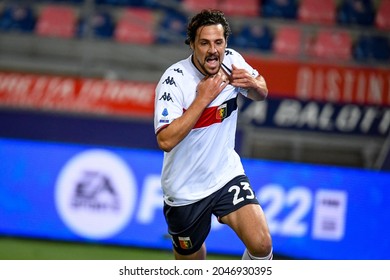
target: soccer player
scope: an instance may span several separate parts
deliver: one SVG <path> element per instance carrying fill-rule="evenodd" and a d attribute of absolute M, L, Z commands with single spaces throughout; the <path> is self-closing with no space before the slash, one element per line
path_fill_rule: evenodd
<path fill-rule="evenodd" d="M 244 60 L 242 56 L 234 50 L 227 48 L 227 41 L 231 31 L 223 12 L 216 10 L 203 10 L 191 19 L 188 25 L 186 44 L 190 46 L 192 53 L 189 57 L 174 64 L 165 71 L 156 87 L 154 125 L 158 144 L 164 153 L 161 181 L 164 197 L 164 214 L 172 241 L 175 259 L 207 259 L 205 241 L 210 231 L 212 215 L 216 216 L 219 222 L 230 226 L 247 247 L 241 258 L 258 260 L 273 259 L 272 242 L 265 216 L 246 175 L 240 158 L 234 148 L 237 120 L 237 98 L 239 94 L 256 101 L 264 100 L 269 93 L 264 78 Z"/>

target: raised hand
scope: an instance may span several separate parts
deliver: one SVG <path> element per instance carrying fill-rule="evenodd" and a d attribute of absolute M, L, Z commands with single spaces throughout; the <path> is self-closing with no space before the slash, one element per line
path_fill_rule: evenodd
<path fill-rule="evenodd" d="M 206 103 L 204 103 L 206 106 L 216 98 L 228 84 L 229 82 L 226 78 L 226 76 L 219 73 L 215 74 L 217 75 L 207 76 L 199 82 L 197 89 L 197 98 L 201 99 Z"/>

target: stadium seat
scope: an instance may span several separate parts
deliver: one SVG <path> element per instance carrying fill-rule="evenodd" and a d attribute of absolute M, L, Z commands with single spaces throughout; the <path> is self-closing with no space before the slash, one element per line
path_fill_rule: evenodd
<path fill-rule="evenodd" d="M 221 1 L 218 7 L 221 10 L 228 16 L 242 16 L 255 17 L 260 16 L 260 9 L 261 5 L 260 4 L 261 0 L 224 0 L 226 1 Z"/>
<path fill-rule="evenodd" d="M 231 44 L 235 47 L 256 49 L 260 50 L 267 51 L 271 50 L 272 46 L 273 37 L 272 33 L 270 29 L 267 25 L 249 24 L 243 26 L 241 30 L 231 38 Z"/>
<path fill-rule="evenodd" d="M 216 9 L 222 10 L 227 16 L 246 16 L 255 17 L 260 15 L 261 0 L 226 0 L 222 1 L 216 0 L 183 0 L 182 3 L 184 10 L 190 13 L 196 13 L 205 8 Z"/>
<path fill-rule="evenodd" d="M 77 33 L 78 37 L 85 37 L 89 35 L 93 35 L 93 37 L 102 38 L 111 38 L 113 34 L 114 27 L 114 23 L 111 15 L 107 12 L 95 12 L 89 17 L 81 19 L 78 25 L 78 29 Z M 88 33 L 91 32 L 91 34 Z"/>
<path fill-rule="evenodd" d="M 301 28 L 293 26 L 289 26 L 281 26 L 276 30 L 273 45 L 273 50 L 276 54 L 292 56 L 296 56 L 300 54 L 302 46 L 302 41 L 303 37 Z"/>
<path fill-rule="evenodd" d="M 297 15 L 297 0 L 262 0 L 262 14 L 264 17 L 273 18 L 275 18 L 296 19 Z"/>
<path fill-rule="evenodd" d="M 126 7 L 124 6 L 131 7 L 138 7 L 142 6 L 143 2 L 143 0 L 95 0 L 96 2 L 96 4 L 102 4 L 116 6 L 121 6 Z"/>
<path fill-rule="evenodd" d="M 375 12 L 373 0 L 343 0 L 340 5 L 337 15 L 337 19 L 338 23 L 348 25 L 353 25 L 355 24 L 360 25 L 371 26 L 374 22 Z"/>
<path fill-rule="evenodd" d="M 114 31 L 114 37 L 115 41 L 122 43 L 126 43 L 143 44 L 147 45 L 151 44 L 155 42 L 155 17 L 153 11 L 149 9 L 145 8 L 126 8 L 123 12 L 118 21 L 116 27 Z"/>
<path fill-rule="evenodd" d="M 50 2 L 57 3 L 57 4 L 60 3 L 72 3 L 79 4 L 84 2 L 85 1 L 87 0 L 41 0 L 41 2 L 45 2 L 46 3 Z M 38 2 L 37 0 L 36 2 Z"/>
<path fill-rule="evenodd" d="M 13 4 L 9 5 L 6 5 L 0 17 L 0 30 L 4 31 L 31 32 L 33 31 L 35 24 L 35 16 L 31 7 L 29 6 L 18 4 Z"/>
<path fill-rule="evenodd" d="M 383 62 L 389 61 L 390 57 L 390 43 L 388 38 L 382 35 L 361 35 L 358 39 L 353 49 L 353 55 L 356 60 L 362 62 L 368 62 L 372 61 Z"/>
<path fill-rule="evenodd" d="M 375 19 L 375 23 L 376 25 L 379 29 L 383 29 L 390 30 L 390 0 L 381 0 L 381 1 L 378 7 Z"/>
<path fill-rule="evenodd" d="M 63 6 L 51 5 L 50 4 L 43 6 L 38 18 L 37 23 L 35 27 L 35 31 L 36 35 L 53 37 L 72 38 L 76 35 L 77 19 L 75 11 L 72 7 L 68 6 Z"/>
<path fill-rule="evenodd" d="M 164 0 L 166 1 L 158 0 L 137 0 L 141 2 L 142 2 L 142 6 L 147 8 L 154 9 L 166 10 L 173 11 L 177 11 L 181 10 L 181 5 L 182 0 Z"/>
<path fill-rule="evenodd" d="M 308 54 L 314 57 L 328 59 L 336 59 L 347 60 L 351 58 L 352 52 L 352 40 L 351 35 L 347 31 L 331 29 L 323 29 L 318 31 L 316 35 L 313 43 L 308 50 Z"/>
<path fill-rule="evenodd" d="M 303 23 L 313 24 L 336 24 L 336 7 L 335 0 L 320 0 L 322 1 L 314 0 L 301 0 L 298 9 L 298 20 Z"/>
<path fill-rule="evenodd" d="M 166 11 L 162 16 L 161 20 L 159 23 L 159 30 L 156 35 L 158 43 L 164 44 L 177 43 L 184 43 L 186 36 L 187 21 L 187 17 L 181 13 L 170 11 Z"/>
<path fill-rule="evenodd" d="M 219 1 L 217 0 L 183 0 L 182 4 L 185 11 L 186 11 L 189 13 L 196 13 L 205 8 L 218 9 L 219 7 L 218 5 Z"/>

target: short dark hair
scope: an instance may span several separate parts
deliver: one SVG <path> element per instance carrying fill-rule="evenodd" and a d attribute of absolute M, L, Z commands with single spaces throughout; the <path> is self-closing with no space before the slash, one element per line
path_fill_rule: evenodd
<path fill-rule="evenodd" d="M 231 30 L 228 22 L 223 12 L 219 10 L 208 9 L 204 9 L 199 13 L 192 17 L 188 25 L 187 30 L 187 37 L 185 41 L 186 45 L 190 45 L 190 43 L 195 41 L 196 33 L 199 28 L 205 26 L 221 24 L 223 26 L 225 39 L 227 40 L 230 34 L 231 34 Z"/>

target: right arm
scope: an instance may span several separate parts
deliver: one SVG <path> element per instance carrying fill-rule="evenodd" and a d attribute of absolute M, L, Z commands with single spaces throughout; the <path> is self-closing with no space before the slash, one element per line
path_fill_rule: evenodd
<path fill-rule="evenodd" d="M 161 129 L 157 134 L 157 139 L 158 145 L 163 151 L 168 152 L 170 151 L 186 137 L 197 122 L 205 109 L 219 94 L 226 86 L 228 83 L 222 83 L 223 81 L 221 75 L 212 76 L 206 77 L 198 84 L 196 97 L 187 110 L 178 118 L 177 118 L 164 128 Z"/>

